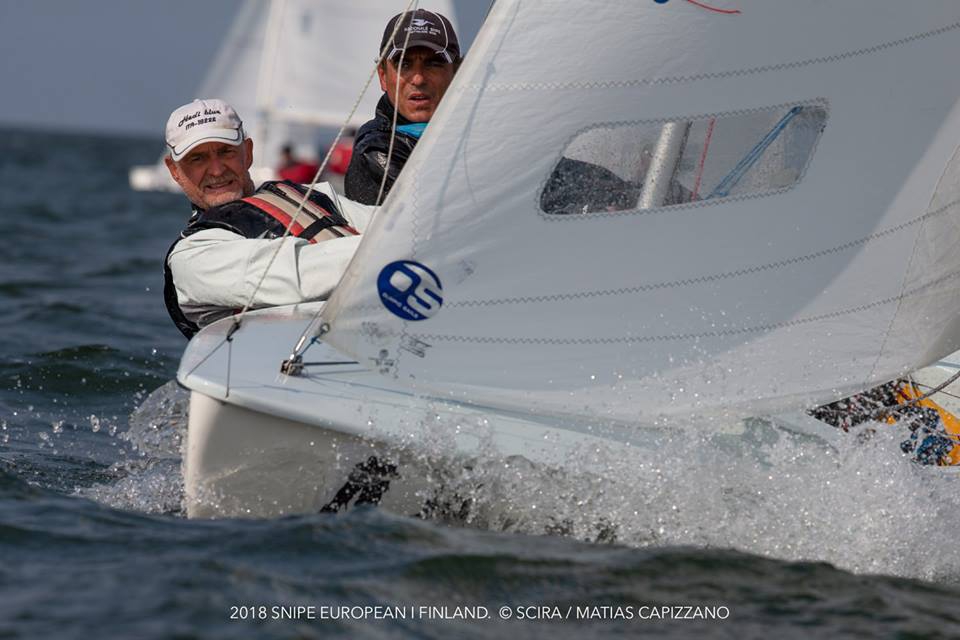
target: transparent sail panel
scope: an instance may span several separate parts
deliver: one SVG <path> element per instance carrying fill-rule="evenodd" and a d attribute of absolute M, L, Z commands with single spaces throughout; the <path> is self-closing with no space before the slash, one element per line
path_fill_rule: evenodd
<path fill-rule="evenodd" d="M 595 213 L 673 206 L 714 199 L 767 194 L 785 190 L 800 180 L 810 160 L 827 118 L 827 108 L 821 104 L 807 104 L 712 116 L 694 120 L 661 121 L 596 126 L 579 134 L 570 142 L 546 183 L 540 198 L 541 209 L 548 214 Z"/>

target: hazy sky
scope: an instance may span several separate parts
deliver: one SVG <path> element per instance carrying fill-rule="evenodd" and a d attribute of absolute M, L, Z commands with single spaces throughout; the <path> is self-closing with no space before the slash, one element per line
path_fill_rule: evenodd
<path fill-rule="evenodd" d="M 0 0 L 0 125 L 24 125 L 29 126 L 162 135 L 162 127 L 171 109 L 192 99 L 242 0 Z M 489 3 L 484 0 L 454 0 L 462 43 L 471 42 Z M 397 0 L 398 12 L 407 5 L 407 0 Z M 420 5 L 429 8 L 428 0 Z"/>

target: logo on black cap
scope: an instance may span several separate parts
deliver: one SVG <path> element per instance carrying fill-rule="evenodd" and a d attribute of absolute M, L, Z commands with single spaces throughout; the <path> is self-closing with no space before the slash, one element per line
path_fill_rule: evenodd
<path fill-rule="evenodd" d="M 392 59 L 404 49 L 405 43 L 407 48 L 420 47 L 427 47 L 449 62 L 456 62 L 460 57 L 460 50 L 457 36 L 451 23 L 444 15 L 418 8 L 416 11 L 396 15 L 387 23 L 381 43 L 381 51 L 385 53 L 386 59 Z M 398 29 L 397 22 L 401 22 Z"/>

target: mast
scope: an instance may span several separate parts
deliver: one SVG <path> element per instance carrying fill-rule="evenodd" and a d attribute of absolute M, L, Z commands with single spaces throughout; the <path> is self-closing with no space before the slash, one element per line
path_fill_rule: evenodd
<path fill-rule="evenodd" d="M 270 5 L 270 10 L 267 23 L 266 35 L 256 87 L 255 102 L 259 116 L 258 130 L 254 134 L 262 150 L 269 148 L 268 137 L 273 108 L 271 99 L 274 92 L 274 81 L 283 17 L 286 7 L 286 0 L 271 0 Z"/>
<path fill-rule="evenodd" d="M 686 122 L 671 122 L 664 125 L 662 129 L 651 159 L 651 163 L 644 180 L 644 184 L 638 206 L 641 210 L 663 206 L 670 192 L 670 186 L 675 174 L 686 143 L 691 123 Z"/>

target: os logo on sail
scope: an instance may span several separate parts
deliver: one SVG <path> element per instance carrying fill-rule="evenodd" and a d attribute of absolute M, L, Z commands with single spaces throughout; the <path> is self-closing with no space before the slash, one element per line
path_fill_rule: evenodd
<path fill-rule="evenodd" d="M 389 311 L 402 319 L 414 321 L 424 320 L 433 316 L 442 306 L 442 287 L 439 279 L 434 272 L 422 264 L 411 261 L 395 261 L 385 266 L 379 274 L 377 283 L 380 300 Z"/>

